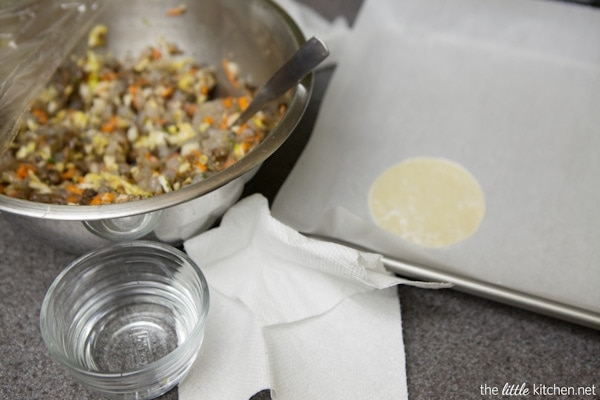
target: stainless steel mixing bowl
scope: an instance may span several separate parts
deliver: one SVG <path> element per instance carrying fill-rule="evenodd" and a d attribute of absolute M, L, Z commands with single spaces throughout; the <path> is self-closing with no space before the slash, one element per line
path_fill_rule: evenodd
<path fill-rule="evenodd" d="M 4 218 L 62 249 L 76 254 L 117 241 L 145 238 L 173 244 L 179 243 L 208 228 L 240 197 L 244 185 L 263 163 L 290 135 L 306 109 L 312 88 L 312 74 L 308 74 L 287 96 L 287 111 L 281 120 L 260 145 L 237 163 L 204 181 L 179 190 L 151 198 L 128 203 L 93 206 L 52 205 L 16 199 L 0 195 L 0 212 Z M 224 57 L 236 60 L 243 76 L 258 86 L 265 82 L 271 73 L 298 49 L 305 39 L 297 25 L 279 6 L 268 0 L 202 0 L 187 2 L 186 12 L 176 17 L 166 17 L 167 10 L 179 6 L 181 0 L 129 0 L 109 2 L 98 21 L 108 25 L 109 33 L 108 48 L 116 55 L 136 54 L 162 37 L 177 44 L 186 53 L 204 63 L 219 65 Z M 217 88 L 220 94 L 227 94 L 231 89 L 224 85 Z M 226 76 L 221 75 L 218 82 L 227 82 Z"/>

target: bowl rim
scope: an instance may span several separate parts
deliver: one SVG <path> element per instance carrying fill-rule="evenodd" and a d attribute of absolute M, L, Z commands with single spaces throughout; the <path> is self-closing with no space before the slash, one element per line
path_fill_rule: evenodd
<path fill-rule="evenodd" d="M 54 359 L 85 380 L 89 384 L 89 378 L 101 380 L 126 379 L 154 372 L 159 365 L 166 368 L 178 363 L 183 359 L 182 355 L 189 353 L 194 345 L 200 347 L 202 342 L 191 340 L 203 334 L 210 306 L 210 298 L 209 287 L 205 276 L 200 267 L 189 255 L 174 247 L 164 243 L 146 240 L 139 240 L 128 242 L 122 242 L 92 250 L 78 257 L 66 266 L 54 280 L 45 295 L 40 309 L 39 325 L 42 338 L 46 347 Z M 196 272 L 202 291 L 202 308 L 195 326 L 183 343 L 163 357 L 135 370 L 124 372 L 99 372 L 83 368 L 59 352 L 46 333 L 47 313 L 52 293 L 66 275 L 82 263 L 100 255 L 109 254 L 119 250 L 126 254 L 130 248 L 147 249 L 154 249 L 176 258 L 187 264 Z M 196 350 L 194 355 L 189 358 L 196 358 Z"/>
<path fill-rule="evenodd" d="M 308 107 L 314 79 L 314 73 L 310 72 L 292 89 L 292 94 L 286 112 L 263 141 L 236 163 L 225 169 L 200 182 L 171 192 L 143 199 L 117 204 L 95 205 L 63 205 L 43 203 L 14 198 L 0 193 L 0 211 L 29 217 L 56 220 L 98 220 L 124 217 L 157 211 L 192 200 L 215 190 L 223 186 L 259 166 L 277 150 L 289 137 Z M 288 28 L 298 48 L 306 39 L 301 29 L 290 15 L 280 6 L 272 0 L 257 0 L 266 4 L 278 14 Z"/>

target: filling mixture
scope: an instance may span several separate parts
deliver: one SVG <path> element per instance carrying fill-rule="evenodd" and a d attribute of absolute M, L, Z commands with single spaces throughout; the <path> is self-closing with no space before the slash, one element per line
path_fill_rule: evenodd
<path fill-rule="evenodd" d="M 235 163 L 260 143 L 277 122 L 284 111 L 284 107 L 258 113 L 245 124 L 230 126 L 250 101 L 250 95 L 216 99 L 212 97 L 216 82 L 215 67 L 203 65 L 185 56 L 175 44 L 164 42 L 145 50 L 136 58 L 119 60 L 107 53 L 94 50 L 103 46 L 107 28 L 98 25 L 90 32 L 87 54 L 82 57 L 74 57 L 56 72 L 51 81 L 33 102 L 23 117 L 19 132 L 10 149 L 0 156 L 0 194 L 38 202 L 57 204 L 94 205 L 125 202 L 163 194 L 203 180 Z M 241 87 L 235 63 L 225 60 L 222 66 L 232 84 Z"/>

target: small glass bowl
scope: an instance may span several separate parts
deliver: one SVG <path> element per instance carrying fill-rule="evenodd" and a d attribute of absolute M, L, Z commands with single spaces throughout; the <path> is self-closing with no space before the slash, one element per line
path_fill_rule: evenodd
<path fill-rule="evenodd" d="M 147 399 L 162 395 L 182 381 L 195 361 L 203 339 L 205 323 L 209 305 L 209 295 L 206 280 L 199 267 L 184 253 L 168 245 L 146 241 L 133 241 L 92 251 L 75 260 L 62 271 L 48 290 L 41 307 L 40 324 L 42 337 L 52 357 L 60 363 L 83 385 L 108 397 L 122 399 Z"/>

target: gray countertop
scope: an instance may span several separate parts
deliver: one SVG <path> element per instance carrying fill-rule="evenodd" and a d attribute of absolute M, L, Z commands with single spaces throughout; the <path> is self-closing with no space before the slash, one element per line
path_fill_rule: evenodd
<path fill-rule="evenodd" d="M 424 290 L 400 286 L 398 291 L 402 312 L 409 397 L 413 399 L 544 398 L 571 399 L 600 399 L 600 334 L 596 331 L 450 290 Z M 0 268 L 0 399 L 97 399 L 72 379 L 58 364 L 51 360 L 42 342 L 38 327 L 39 310 L 44 294 L 59 271 L 75 257 L 32 239 L 24 232 L 0 219 L 0 251 L 1 257 Z M 272 199 L 306 143 L 319 110 L 319 106 L 333 69 L 317 72 L 313 97 L 306 115 L 288 142 L 264 164 L 262 169 L 248 185 L 245 194 L 259 192 Z M 321 3 L 316 0 L 304 0 L 327 17 L 343 14 L 351 21 L 360 8 L 361 0 L 333 0 Z M 529 396 L 501 396 L 502 389 L 507 385 L 520 386 L 524 384 L 530 391 Z M 588 389 L 588 395 L 578 396 L 557 394 L 568 387 Z M 175 389 L 161 398 L 176 399 L 178 393 Z M 266 390 L 253 398 L 268 399 L 270 393 Z M 533 388 L 546 391 L 546 395 L 534 395 Z"/>

